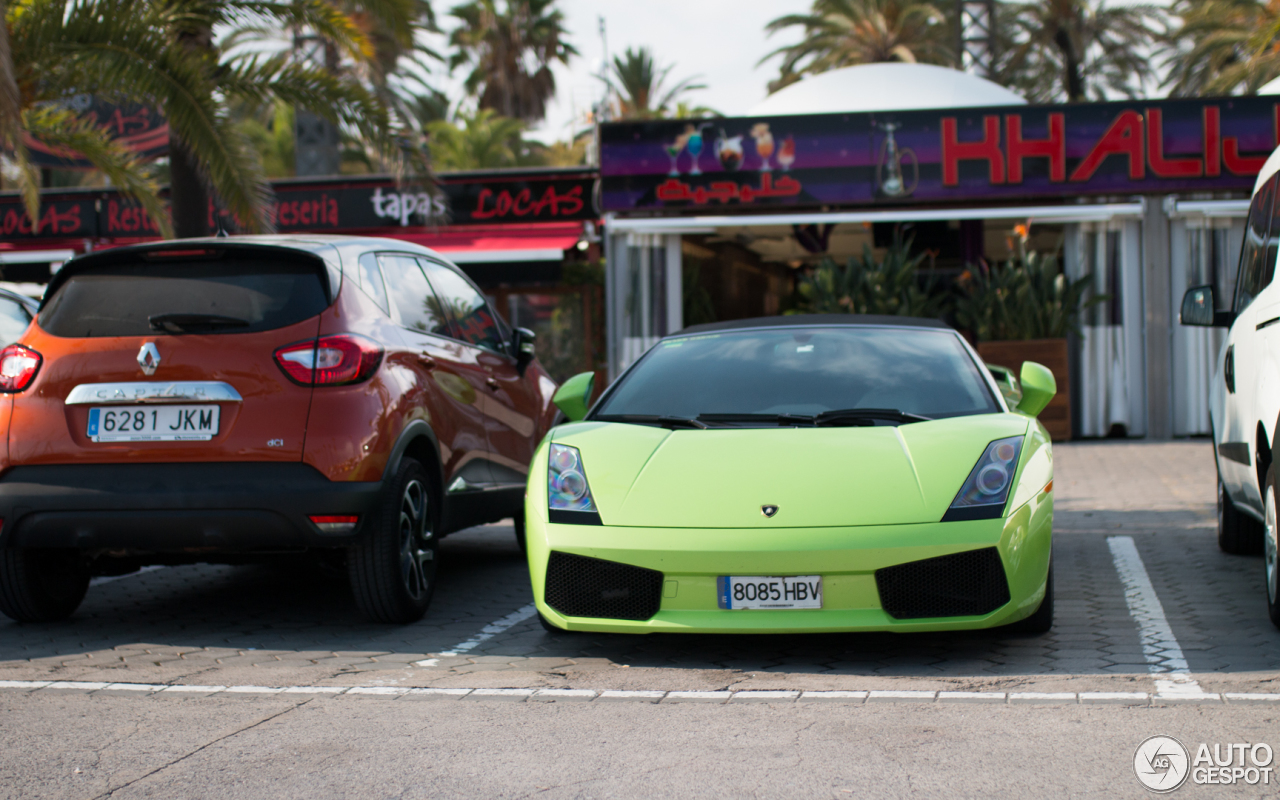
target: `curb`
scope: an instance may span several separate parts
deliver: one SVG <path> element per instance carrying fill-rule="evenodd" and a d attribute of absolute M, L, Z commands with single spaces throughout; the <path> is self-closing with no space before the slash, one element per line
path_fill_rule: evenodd
<path fill-rule="evenodd" d="M 0 680 L 0 690 L 27 692 L 52 692 L 136 696 L 293 695 L 431 699 L 457 699 L 515 702 L 617 702 L 729 704 L 762 703 L 837 703 L 851 705 L 881 703 L 934 704 L 1084 705 L 1161 706 L 1179 704 L 1246 705 L 1280 704 L 1280 693 L 1229 693 L 1057 692 L 905 691 L 831 691 L 753 690 L 690 691 L 678 690 L 605 690 L 549 688 L 456 688 L 365 686 L 236 686 L 77 681 L 38 681 Z"/>

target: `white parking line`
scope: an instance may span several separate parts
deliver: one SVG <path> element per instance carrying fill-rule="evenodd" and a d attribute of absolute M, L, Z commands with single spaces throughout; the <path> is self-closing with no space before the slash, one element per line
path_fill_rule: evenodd
<path fill-rule="evenodd" d="M 142 567 L 136 571 L 122 575 L 110 576 L 103 576 L 92 578 L 89 585 L 93 587 L 124 579 L 136 577 L 145 573 L 166 568 L 164 565 L 152 565 Z"/>
<path fill-rule="evenodd" d="M 530 604 L 486 626 L 478 634 L 446 651 L 437 654 L 438 658 L 431 658 L 413 663 L 417 666 L 426 667 L 434 667 L 438 662 L 439 657 L 451 657 L 461 655 L 470 651 L 482 643 L 507 630 L 515 625 L 537 614 L 535 604 Z"/>
<path fill-rule="evenodd" d="M 1193 697 L 1205 694 L 1196 680 L 1192 678 L 1184 654 L 1173 633 L 1161 604 L 1132 538 L 1128 536 L 1112 536 L 1107 539 L 1117 572 L 1123 584 L 1129 611 L 1138 626 L 1141 642 L 1150 673 L 1166 675 L 1168 680 L 1155 680 L 1158 697 Z"/>

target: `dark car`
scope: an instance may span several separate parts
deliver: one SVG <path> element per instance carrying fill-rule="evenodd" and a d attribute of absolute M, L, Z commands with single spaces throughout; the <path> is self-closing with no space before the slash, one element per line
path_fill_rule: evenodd
<path fill-rule="evenodd" d="M 6 346 L 17 341 L 26 330 L 37 313 L 39 302 L 31 298 L 18 293 L 4 289 L 0 289 L 0 347 Z"/>
<path fill-rule="evenodd" d="M 235 563 L 318 551 L 322 557 L 345 562 L 357 604 L 374 620 L 405 623 L 422 617 L 434 591 L 438 540 L 447 532 L 512 516 L 519 526 L 527 470 L 534 448 L 552 423 L 554 383 L 533 358 L 532 333 L 508 329 L 470 280 L 444 258 L 423 247 L 377 238 L 263 236 L 188 240 L 106 250 L 70 260 L 52 279 L 33 325 L 0 355 L 0 390 L 13 398 L 0 406 L 8 449 L 0 452 L 0 611 L 19 621 L 46 621 L 68 616 L 78 607 L 93 574 L 120 574 L 146 564 Z"/>

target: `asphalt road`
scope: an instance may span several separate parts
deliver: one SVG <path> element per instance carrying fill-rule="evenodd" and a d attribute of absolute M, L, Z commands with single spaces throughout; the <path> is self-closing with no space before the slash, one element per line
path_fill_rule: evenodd
<path fill-rule="evenodd" d="M 1261 741 L 1280 751 L 1280 634 L 1267 621 L 1261 591 L 1261 560 L 1220 554 L 1213 537 L 1213 467 L 1208 443 L 1104 443 L 1057 446 L 1057 624 L 1045 637 L 1013 637 L 1003 633 L 774 636 L 551 636 L 530 617 L 528 577 L 506 526 L 492 526 L 455 535 L 442 544 L 442 583 L 427 619 L 405 628 L 369 625 L 353 610 L 340 576 L 298 565 L 161 568 L 96 584 L 76 618 L 59 626 L 0 625 L 0 797 L 431 797 L 893 796 L 1145 795 L 1132 770 L 1133 751 L 1148 735 L 1170 734 L 1188 745 Z M 1279 795 L 1273 776 L 1267 785 L 1183 786 L 1179 796 Z"/>

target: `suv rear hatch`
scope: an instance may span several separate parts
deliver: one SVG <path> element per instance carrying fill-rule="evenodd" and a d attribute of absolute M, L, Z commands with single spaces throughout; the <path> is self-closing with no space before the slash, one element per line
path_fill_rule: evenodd
<path fill-rule="evenodd" d="M 247 461 L 300 461 L 312 388 L 291 383 L 274 360 L 276 349 L 318 335 L 319 315 L 333 300 L 324 260 L 309 252 L 279 246 L 203 245 L 109 251 L 69 262 L 51 285 L 36 322 L 21 342 L 44 358 L 32 385 L 15 396 L 9 435 L 10 465 L 133 462 Z"/>

